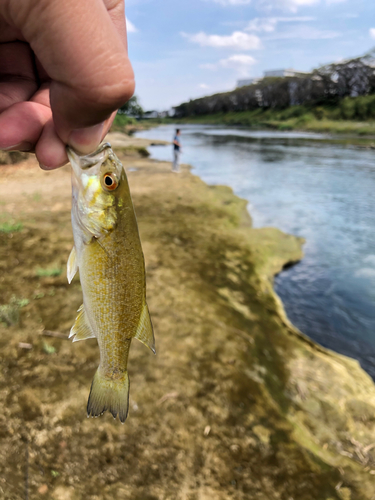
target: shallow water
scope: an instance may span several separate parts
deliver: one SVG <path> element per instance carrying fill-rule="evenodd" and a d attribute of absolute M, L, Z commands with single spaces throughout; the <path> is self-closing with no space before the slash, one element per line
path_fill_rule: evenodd
<path fill-rule="evenodd" d="M 275 287 L 284 304 L 289 318 L 303 332 L 324 346 L 357 359 L 375 379 L 375 216 L 374 209 L 375 177 L 375 151 L 320 142 L 323 135 L 293 132 L 251 131 L 241 128 L 224 128 L 209 126 L 187 125 L 181 126 L 183 147 L 182 162 L 193 165 L 193 171 L 209 184 L 225 184 L 231 186 L 238 195 L 249 200 L 249 210 L 255 227 L 274 226 L 284 231 L 306 238 L 304 259 L 297 265 L 281 273 L 275 280 Z M 138 133 L 138 137 L 172 141 L 174 132 L 173 126 L 160 127 Z M 152 146 L 149 151 L 154 159 L 171 160 L 172 147 Z"/>

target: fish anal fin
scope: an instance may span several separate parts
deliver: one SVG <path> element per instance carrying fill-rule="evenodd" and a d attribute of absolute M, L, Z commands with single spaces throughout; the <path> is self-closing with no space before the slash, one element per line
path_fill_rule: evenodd
<path fill-rule="evenodd" d="M 67 264 L 67 276 L 69 284 L 70 284 L 74 277 L 76 273 L 78 268 L 77 257 L 75 246 L 73 246 L 72 250 L 69 256 Z"/>
<path fill-rule="evenodd" d="M 86 313 L 83 304 L 78 311 L 78 315 L 74 324 L 70 332 L 69 338 L 74 337 L 72 342 L 75 342 L 92 338 L 95 338 L 96 336 L 91 327 L 87 319 Z"/>
<path fill-rule="evenodd" d="M 156 353 L 155 348 L 155 341 L 152 324 L 148 308 L 146 301 L 143 306 L 142 312 L 140 318 L 137 330 L 135 337 L 137 339 L 147 346 L 154 354 Z"/>

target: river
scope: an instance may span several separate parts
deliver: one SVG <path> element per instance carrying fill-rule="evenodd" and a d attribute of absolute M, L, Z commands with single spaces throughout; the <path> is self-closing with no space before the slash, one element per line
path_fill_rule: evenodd
<path fill-rule="evenodd" d="M 183 149 L 181 161 L 193 166 L 193 172 L 209 184 L 223 184 L 231 186 L 236 194 L 249 201 L 248 208 L 255 227 L 273 226 L 306 239 L 304 260 L 281 273 L 275 278 L 275 289 L 282 300 L 289 318 L 301 331 L 323 346 L 359 360 L 363 368 L 375 379 L 375 216 L 374 206 L 375 186 L 375 151 L 323 142 L 323 135 L 291 132 L 253 131 L 248 129 L 195 125 L 180 126 Z M 167 125 L 137 133 L 138 137 L 172 141 L 175 126 Z M 152 146 L 148 149 L 154 159 L 171 161 L 172 147 Z"/>

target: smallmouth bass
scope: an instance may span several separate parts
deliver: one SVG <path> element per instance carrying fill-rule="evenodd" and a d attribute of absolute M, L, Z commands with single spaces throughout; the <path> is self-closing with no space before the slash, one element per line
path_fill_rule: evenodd
<path fill-rule="evenodd" d="M 115 419 L 118 414 L 121 423 L 126 420 L 128 412 L 129 390 L 129 380 L 127 368 L 130 345 L 133 338 L 137 338 L 155 353 L 155 343 L 152 325 L 146 301 L 145 266 L 138 228 L 125 170 L 112 150 L 111 145 L 107 143 L 100 146 L 96 152 L 86 156 L 80 156 L 71 149 L 67 148 L 69 158 L 72 168 L 72 224 L 74 240 L 74 246 L 68 260 L 67 272 L 69 284 L 79 268 L 83 297 L 83 303 L 70 334 L 74 342 L 96 337 L 98 342 L 100 353 L 100 363 L 93 380 L 87 406 L 87 416 L 97 417 L 109 410 Z"/>

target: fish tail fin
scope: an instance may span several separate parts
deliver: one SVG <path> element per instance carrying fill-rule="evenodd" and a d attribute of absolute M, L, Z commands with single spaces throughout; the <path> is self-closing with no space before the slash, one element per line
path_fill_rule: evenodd
<path fill-rule="evenodd" d="M 128 415 L 129 399 L 129 390 L 130 384 L 128 375 L 128 371 L 124 372 L 120 378 L 109 378 L 104 376 L 100 371 L 100 367 L 99 367 L 93 379 L 87 406 L 87 416 L 96 417 L 102 415 L 105 411 L 109 410 L 115 419 L 118 415 L 121 422 L 124 423 Z"/>

